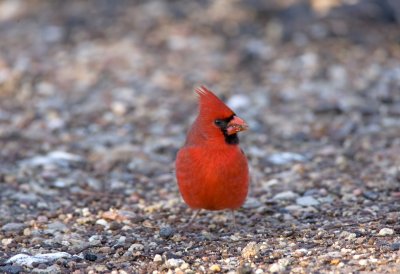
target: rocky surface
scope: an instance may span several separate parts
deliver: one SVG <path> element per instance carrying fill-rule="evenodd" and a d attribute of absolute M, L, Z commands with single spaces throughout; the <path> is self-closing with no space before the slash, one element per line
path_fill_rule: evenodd
<path fill-rule="evenodd" d="M 398 273 L 400 269 L 400 64 L 399 29 L 393 16 L 386 17 L 377 5 L 362 9 L 344 5 L 330 7 L 310 6 L 304 1 L 230 1 L 95 1 L 0 1 L 0 238 L 0 272 L 13 273 L 266 273 L 318 273 L 333 272 Z M 250 194 L 246 204 L 236 213 L 237 227 L 232 226 L 231 215 L 226 212 L 202 212 L 191 227 L 182 229 L 193 214 L 182 201 L 175 183 L 173 166 L 175 155 L 195 114 L 196 103 L 193 88 L 204 83 L 222 96 L 249 123 L 251 130 L 241 135 L 241 144 L 249 159 L 252 177 Z"/>

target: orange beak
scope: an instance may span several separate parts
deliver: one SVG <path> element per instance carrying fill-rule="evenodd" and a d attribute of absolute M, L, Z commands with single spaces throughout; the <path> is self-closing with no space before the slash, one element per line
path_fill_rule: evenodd
<path fill-rule="evenodd" d="M 234 118 L 228 123 L 227 128 L 227 134 L 230 135 L 243 131 L 247 130 L 248 128 L 248 126 L 246 122 L 242 119 L 236 116 L 234 116 Z"/>

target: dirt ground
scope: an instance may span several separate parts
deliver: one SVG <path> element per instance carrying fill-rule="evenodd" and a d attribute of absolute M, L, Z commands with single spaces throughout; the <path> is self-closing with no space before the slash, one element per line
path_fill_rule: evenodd
<path fill-rule="evenodd" d="M 332 7 L 329 12 L 303 1 L 45 1 L 0 1 L 0 272 L 11 273 L 285 273 L 400 273 L 400 29 L 394 9 L 368 5 Z M 204 84 L 224 99 L 250 126 L 250 130 L 240 135 L 241 145 L 249 160 L 252 186 L 246 204 L 236 212 L 237 228 L 233 227 L 230 212 L 202 212 L 191 228 L 181 230 L 193 214 L 180 197 L 174 175 L 174 158 L 196 113 L 196 99 L 192 88 Z"/>

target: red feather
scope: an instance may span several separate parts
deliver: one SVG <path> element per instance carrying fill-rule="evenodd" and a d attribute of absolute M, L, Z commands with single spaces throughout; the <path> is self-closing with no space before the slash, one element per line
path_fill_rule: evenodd
<path fill-rule="evenodd" d="M 179 189 L 185 202 L 193 209 L 206 209 L 210 210 L 233 209 L 239 208 L 245 201 L 248 191 L 248 185 L 249 177 L 247 160 L 237 143 L 228 143 L 229 134 L 233 129 L 233 134 L 241 130 L 245 130 L 247 126 L 243 120 L 235 116 L 235 113 L 207 88 L 202 87 L 195 90 L 199 97 L 199 114 L 189 131 L 185 145 L 179 150 L 176 161 L 176 172 Z M 224 133 L 223 128 L 216 125 L 215 120 L 225 120 L 230 129 Z"/>

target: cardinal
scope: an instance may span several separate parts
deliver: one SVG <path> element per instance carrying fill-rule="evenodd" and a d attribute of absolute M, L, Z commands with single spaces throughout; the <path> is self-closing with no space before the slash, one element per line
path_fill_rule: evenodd
<path fill-rule="evenodd" d="M 248 192 L 249 176 L 248 163 L 245 155 L 239 146 L 238 132 L 248 129 L 246 122 L 240 118 L 211 91 L 203 86 L 195 90 L 199 99 L 199 112 L 187 135 L 185 144 L 178 152 L 176 160 L 176 174 L 179 190 L 184 200 L 188 206 L 196 211 L 188 225 L 194 220 L 201 209 L 212 210 L 231 210 L 234 222 L 234 210 L 242 206 L 245 201 Z"/>

